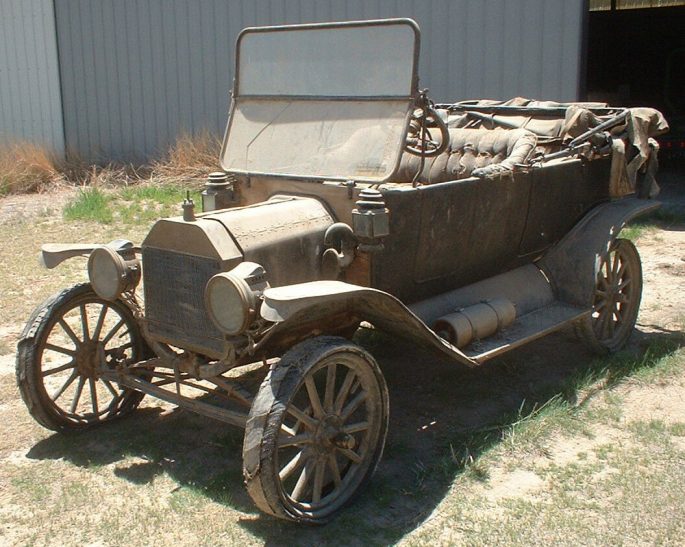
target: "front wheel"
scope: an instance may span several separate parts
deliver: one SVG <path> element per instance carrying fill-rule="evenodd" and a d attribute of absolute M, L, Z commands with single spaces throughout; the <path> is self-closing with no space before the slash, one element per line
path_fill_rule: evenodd
<path fill-rule="evenodd" d="M 627 342 L 634 329 L 639 310 L 642 291 L 642 270 L 639 254 L 632 242 L 626 239 L 617 239 L 612 245 L 605 259 L 601 262 L 596 278 L 592 314 L 577 324 L 576 332 L 580 339 L 592 350 L 600 354 L 604 354 L 620 350 Z"/>
<path fill-rule="evenodd" d="M 127 306 L 119 301 L 106 301 L 97 296 L 89 284 L 80 284 L 53 296 L 35 310 L 17 347 L 17 383 L 23 399 L 33 417 L 44 427 L 54 430 L 83 429 L 123 415 L 135 409 L 143 397 L 141 392 L 122 388 L 101 376 L 100 371 L 134 363 L 143 359 L 146 352 L 146 346 L 135 319 Z"/>
<path fill-rule="evenodd" d="M 354 497 L 374 472 L 382 454 L 388 426 L 388 392 L 382 373 L 372 356 L 357 345 L 339 337 L 320 337 L 305 341 L 287 352 L 263 382 L 251 409 L 246 428 L 243 455 L 243 468 L 249 494 L 260 509 L 279 518 L 315 524 L 325 523 Z"/>

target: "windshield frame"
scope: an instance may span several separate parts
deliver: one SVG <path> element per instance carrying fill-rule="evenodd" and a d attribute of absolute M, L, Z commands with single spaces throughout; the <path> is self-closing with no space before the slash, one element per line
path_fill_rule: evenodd
<path fill-rule="evenodd" d="M 223 167 L 229 137 L 235 117 L 236 108 L 241 100 L 256 100 L 329 101 L 333 102 L 342 101 L 407 101 L 407 110 L 398 144 L 399 150 L 392 155 L 396 160 L 383 177 L 351 176 L 347 173 L 326 175 L 255 171 L 233 168 L 223 169 L 236 175 L 251 176 L 267 176 L 293 178 L 305 180 L 337 180 L 346 181 L 351 179 L 361 182 L 378 183 L 387 181 L 395 174 L 399 166 L 414 103 L 418 94 L 418 63 L 420 48 L 420 30 L 415 21 L 407 18 L 341 22 L 270 26 L 264 27 L 249 27 L 242 30 L 237 38 L 236 45 L 235 71 L 229 116 L 221 150 L 220 160 Z M 394 26 L 403 25 L 409 27 L 413 33 L 413 48 L 411 59 L 409 94 L 377 95 L 366 96 L 358 95 L 336 95 L 240 94 L 240 86 L 241 42 L 245 37 L 255 33 L 264 33 L 288 31 L 319 30 L 362 27 Z"/>

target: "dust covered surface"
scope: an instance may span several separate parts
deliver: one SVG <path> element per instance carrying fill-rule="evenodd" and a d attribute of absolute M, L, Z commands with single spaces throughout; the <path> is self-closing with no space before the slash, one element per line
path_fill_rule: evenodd
<path fill-rule="evenodd" d="M 83 280 L 84 262 L 77 260 L 49 273 L 37 268 L 34 260 L 41 242 L 101 241 L 123 236 L 139 242 L 148 227 L 128 227 L 128 233 L 116 233 L 116 227 L 62 222 L 58 206 L 23 207 L 22 213 L 0 221 L 9 240 L 2 250 L 3 267 L 0 345 L 0 544 L 79 545 L 384 544 L 400 542 L 412 545 L 463 544 L 483 545 L 680 544 L 685 533 L 685 357 L 685 221 L 685 176 L 673 175 L 663 189 L 674 220 L 645 227 L 636 241 L 643 260 L 645 287 L 637 329 L 626 352 L 605 360 L 591 355 L 567 331 L 544 339 L 471 371 L 440 361 L 401 342 L 368 332 L 357 339 L 378 358 L 390 387 L 391 425 L 386 451 L 379 471 L 352 506 L 325 528 L 298 527 L 259 514 L 244 491 L 241 467 L 242 432 L 148 398 L 132 417 L 77 435 L 58 435 L 41 428 L 30 417 L 19 396 L 14 379 L 15 344 L 24 322 L 36 304 L 62 287 Z M 8 206 L 0 200 L 1 217 Z"/>

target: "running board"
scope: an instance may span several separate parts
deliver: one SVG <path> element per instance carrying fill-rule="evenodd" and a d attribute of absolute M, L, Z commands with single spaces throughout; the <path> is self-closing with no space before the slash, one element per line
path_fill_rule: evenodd
<path fill-rule="evenodd" d="M 526 314 L 518 318 L 513 325 L 486 339 L 474 342 L 462 349 L 463 353 L 475 361 L 481 363 L 550 333 L 556 331 L 573 322 L 591 313 L 591 310 L 584 309 L 560 302 L 553 303 Z"/>

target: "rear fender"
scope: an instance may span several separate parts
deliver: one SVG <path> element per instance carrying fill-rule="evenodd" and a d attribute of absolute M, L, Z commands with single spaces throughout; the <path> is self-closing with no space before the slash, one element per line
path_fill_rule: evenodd
<path fill-rule="evenodd" d="M 261 313 L 263 319 L 276 323 L 255 346 L 255 352 L 262 354 L 280 352 L 310 336 L 331 333 L 367 321 L 380 330 L 412 341 L 468 366 L 473 366 L 477 364 L 455 347 L 437 335 L 394 296 L 378 290 L 337 281 L 315 281 L 307 283 L 269 289 L 265 290 Z"/>
<path fill-rule="evenodd" d="M 600 205 L 591 210 L 561 241 L 536 263 L 549 278 L 557 298 L 567 303 L 583 307 L 592 305 L 596 277 L 601 263 L 606 257 L 613 243 L 622 229 L 629 221 L 653 211 L 660 207 L 659 202 L 634 198 L 627 198 Z"/>

